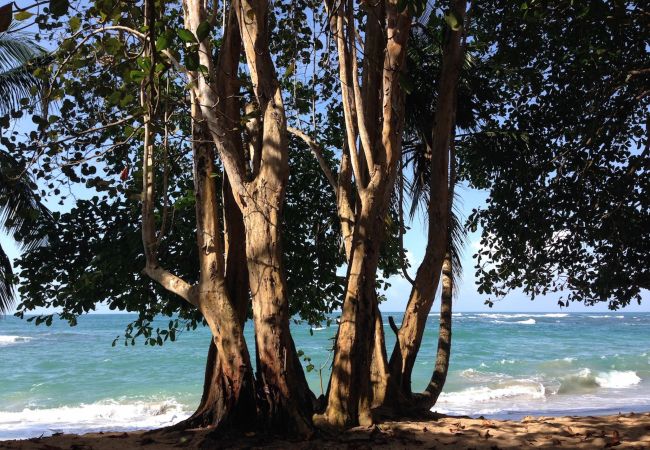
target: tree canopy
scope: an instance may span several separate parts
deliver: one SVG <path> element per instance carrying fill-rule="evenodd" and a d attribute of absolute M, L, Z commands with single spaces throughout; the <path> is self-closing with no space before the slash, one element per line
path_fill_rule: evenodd
<path fill-rule="evenodd" d="M 418 1 L 344 2 L 234 0 L 217 6 L 198 1 L 125 3 L 103 0 L 73 8 L 67 0 L 52 0 L 42 11 L 14 16 L 38 26 L 37 40 L 63 39 L 51 59 L 28 72 L 43 89 L 44 108 L 18 99 L 25 107 L 2 119 L 31 118 L 32 129 L 4 131 L 0 141 L 14 162 L 37 179 L 41 196 L 72 207 L 39 218 L 28 234 L 46 245 L 28 249 L 21 260 L 20 317 L 39 307 L 58 307 L 71 324 L 102 301 L 112 308 L 140 314 L 125 330 L 125 344 L 141 336 L 151 346 L 175 339 L 177 329 L 207 325 L 212 332 L 203 401 L 186 426 L 277 427 L 292 433 L 309 434 L 314 411 L 320 420 L 339 427 L 373 422 L 378 410 L 429 408 L 440 393 L 448 365 L 451 340 L 452 261 L 458 262 L 459 226 L 451 212 L 457 181 L 489 192 L 488 204 L 472 212 L 466 228 L 482 230 L 481 248 L 475 256 L 479 291 L 491 303 L 518 288 L 531 297 L 560 291 L 559 304 L 608 302 L 611 308 L 626 306 L 649 287 L 650 213 L 648 186 L 648 14 L 640 2 L 627 1 L 427 2 Z M 308 389 L 288 325 L 297 316 L 315 325 L 341 311 L 327 398 L 319 403 Z M 411 393 L 411 373 L 441 279 L 443 303 L 437 368 L 424 395 Z M 411 284 L 402 325 L 390 324 L 397 338 L 391 355 L 387 351 L 379 302 L 386 277 L 401 272 Z M 413 280 L 408 275 L 402 234 L 418 207 L 426 219 L 426 249 Z M 252 356 L 241 330 L 248 319 L 255 324 L 255 350 Z M 172 318 L 167 329 L 153 329 L 150 322 L 159 314 Z M 50 325 L 52 314 L 28 319 Z"/>

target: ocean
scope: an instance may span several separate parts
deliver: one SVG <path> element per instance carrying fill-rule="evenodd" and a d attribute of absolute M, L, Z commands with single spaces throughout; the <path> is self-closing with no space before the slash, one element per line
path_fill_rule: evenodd
<path fill-rule="evenodd" d="M 51 327 L 37 326 L 11 316 L 0 318 L 0 439 L 26 438 L 60 432 L 116 431 L 166 426 L 187 417 L 199 403 L 210 336 L 207 329 L 178 333 L 177 341 L 153 348 L 136 341 L 136 346 L 110 345 L 135 316 L 122 314 L 98 315 L 82 316 L 76 328 L 56 320 Z M 462 313 L 454 314 L 452 354 L 450 370 L 444 392 L 434 410 L 442 413 L 516 419 L 528 415 L 587 415 L 650 411 L 650 313 Z M 310 385 L 318 396 L 327 385 L 333 327 L 311 328 L 304 324 L 292 325 L 296 345 L 314 367 L 307 375 Z M 414 390 L 421 390 L 427 384 L 434 366 L 437 338 L 438 316 L 431 313 L 414 373 Z M 389 353 L 394 341 L 386 318 L 391 314 L 399 325 L 401 313 L 384 313 Z M 248 342 L 252 343 L 251 322 L 246 329 Z M 161 319 L 164 328 L 169 319 Z"/>

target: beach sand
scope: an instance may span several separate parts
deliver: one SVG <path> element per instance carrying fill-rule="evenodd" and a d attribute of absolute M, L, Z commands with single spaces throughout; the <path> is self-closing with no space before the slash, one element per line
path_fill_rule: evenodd
<path fill-rule="evenodd" d="M 250 433 L 246 437 L 232 438 L 224 437 L 212 438 L 206 430 L 175 432 L 159 430 L 122 433 L 94 433 L 81 435 L 65 434 L 43 438 L 0 442 L 0 449 L 78 450 L 141 449 L 156 450 L 186 448 L 268 448 L 283 449 L 287 448 L 306 449 L 401 449 L 414 448 L 437 449 L 519 449 L 523 448 L 634 449 L 650 449 L 650 413 L 632 414 L 596 417 L 527 417 L 519 421 L 507 420 L 493 420 L 447 417 L 426 421 L 412 421 L 386 422 L 370 428 L 355 428 L 343 433 L 331 434 L 320 432 L 314 439 L 300 442 L 274 439 Z"/>

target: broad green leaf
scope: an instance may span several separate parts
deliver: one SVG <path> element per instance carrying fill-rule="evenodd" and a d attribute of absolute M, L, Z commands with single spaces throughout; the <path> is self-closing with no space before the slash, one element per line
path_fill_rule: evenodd
<path fill-rule="evenodd" d="M 142 71 L 138 70 L 131 70 L 129 74 L 130 77 L 132 81 L 138 82 L 143 80 L 145 75 Z"/>
<path fill-rule="evenodd" d="M 196 52 L 190 52 L 186 54 L 185 59 L 185 66 L 188 70 L 193 71 L 197 70 L 199 67 L 199 60 L 198 53 Z"/>
<path fill-rule="evenodd" d="M 161 51 L 167 49 L 169 46 L 169 39 L 164 33 L 157 38 L 155 45 L 156 46 L 156 50 Z"/>
<path fill-rule="evenodd" d="M 186 29 L 178 29 L 177 32 L 178 37 L 183 41 L 189 43 L 195 43 L 196 39 L 193 33 L 190 31 Z"/>
<path fill-rule="evenodd" d="M 211 29 L 211 25 L 206 21 L 202 21 L 197 28 L 196 32 L 196 36 L 199 42 L 201 42 L 206 38 L 207 38 L 210 33 Z"/>
<path fill-rule="evenodd" d="M 65 15 L 68 11 L 70 5 L 68 0 L 50 0 L 49 7 L 50 13 L 55 16 L 61 16 Z"/>
<path fill-rule="evenodd" d="M 458 31 L 461 27 L 461 25 L 462 25 L 460 21 L 453 12 L 449 13 L 445 15 L 445 20 L 449 27 L 454 31 Z"/>
<path fill-rule="evenodd" d="M 18 11 L 14 16 L 15 20 L 19 21 L 23 21 L 28 19 L 34 16 L 34 14 L 28 11 Z"/>
<path fill-rule="evenodd" d="M 79 17 L 75 16 L 74 16 L 70 19 L 69 24 L 72 32 L 75 33 L 79 30 L 81 24 L 81 20 Z"/>

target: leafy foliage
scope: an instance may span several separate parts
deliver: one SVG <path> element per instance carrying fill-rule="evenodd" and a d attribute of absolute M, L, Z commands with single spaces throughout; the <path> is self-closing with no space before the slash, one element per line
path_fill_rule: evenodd
<path fill-rule="evenodd" d="M 476 256 L 480 291 L 498 298 L 519 287 L 531 296 L 566 290 L 568 294 L 559 304 L 574 300 L 590 304 L 605 300 L 613 310 L 640 298 L 640 290 L 650 287 L 649 251 L 650 227 L 648 129 L 648 76 L 647 15 L 640 2 L 563 1 L 514 3 L 482 2 L 475 13 L 477 31 L 476 49 L 495 100 L 487 107 L 478 133 L 466 139 L 460 152 L 462 172 L 474 187 L 491 190 L 487 206 L 471 215 L 471 227 L 483 227 L 482 248 Z"/>

